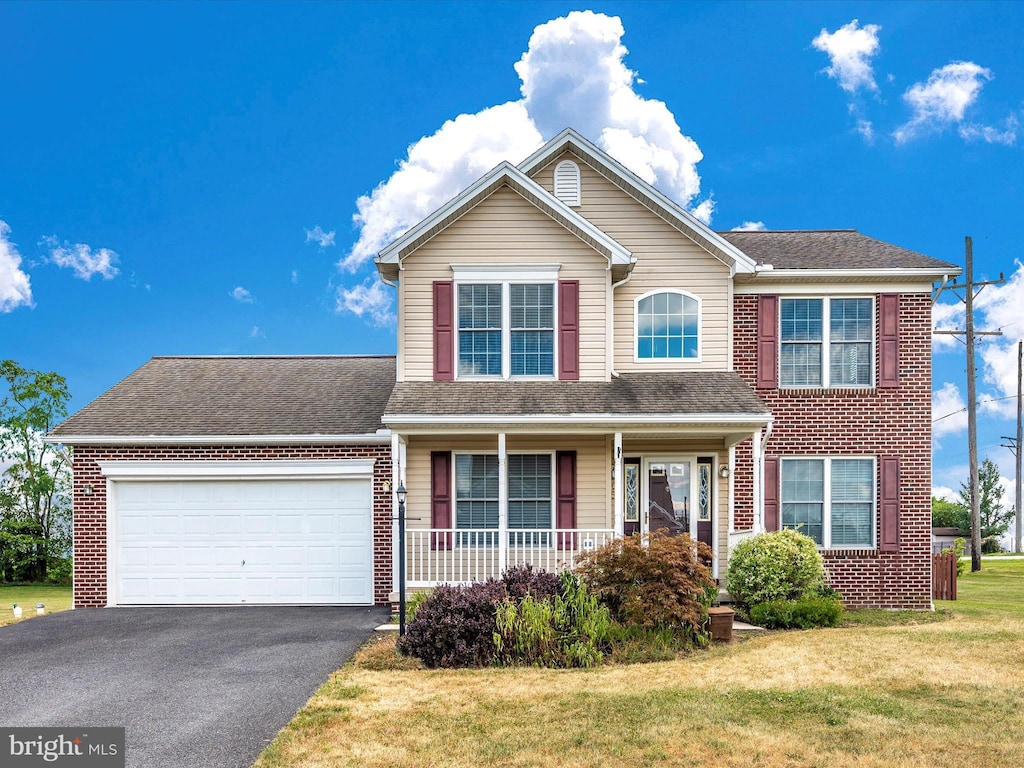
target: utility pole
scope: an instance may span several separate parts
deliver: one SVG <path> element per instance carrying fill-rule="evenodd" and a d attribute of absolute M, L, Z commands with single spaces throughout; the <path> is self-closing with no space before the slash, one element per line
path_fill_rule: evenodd
<path fill-rule="evenodd" d="M 1024 372 L 1024 339 L 1018 342 L 1018 371 L 1017 394 L 1017 421 L 1016 442 L 1017 450 L 1015 454 L 1016 461 L 1015 496 L 1015 543 L 1014 550 L 1017 555 L 1022 553 L 1022 468 L 1022 453 L 1020 449 L 1022 442 L 1022 394 L 1022 380 Z"/>
<path fill-rule="evenodd" d="M 1001 272 L 999 280 L 974 282 L 973 277 L 973 245 L 971 236 L 966 236 L 965 241 L 965 270 L 966 284 L 958 287 L 954 278 L 952 286 L 941 285 L 938 289 L 932 301 L 948 286 L 955 292 L 963 287 L 964 295 L 956 294 L 965 304 L 965 331 L 938 330 L 934 333 L 957 335 L 964 335 L 967 348 L 967 395 L 970 480 L 972 573 L 981 570 L 980 499 L 979 486 L 979 471 L 977 455 L 977 421 L 975 347 L 976 336 L 1002 336 L 1002 331 L 974 331 L 973 302 L 975 297 L 986 285 L 1001 284 L 1005 281 Z"/>

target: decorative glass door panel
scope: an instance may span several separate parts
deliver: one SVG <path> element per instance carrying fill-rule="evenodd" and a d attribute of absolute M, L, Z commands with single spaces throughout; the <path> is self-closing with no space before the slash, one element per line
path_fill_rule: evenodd
<path fill-rule="evenodd" d="M 640 532 L 641 488 L 640 478 L 641 474 L 641 463 L 639 458 L 626 458 L 623 463 L 624 477 L 624 535 L 629 536 Z"/>
<path fill-rule="evenodd" d="M 674 535 L 682 533 L 697 534 L 693 528 L 695 521 L 693 514 L 693 462 L 688 459 L 662 461 L 649 461 L 647 467 L 647 513 L 646 529 L 650 532 L 662 530 Z"/>

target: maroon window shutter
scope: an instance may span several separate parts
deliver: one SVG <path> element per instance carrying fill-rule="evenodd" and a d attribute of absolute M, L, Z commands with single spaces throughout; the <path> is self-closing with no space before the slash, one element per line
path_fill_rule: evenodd
<path fill-rule="evenodd" d="M 766 456 L 763 461 L 764 481 L 763 491 L 764 509 L 764 522 L 766 531 L 776 531 L 780 529 L 780 460 L 778 456 Z"/>
<path fill-rule="evenodd" d="M 899 387 L 898 358 L 899 336 L 899 294 L 879 294 L 879 377 L 878 386 L 882 388 Z"/>
<path fill-rule="evenodd" d="M 899 457 L 885 456 L 880 458 L 880 529 L 879 552 L 897 552 L 899 548 Z"/>
<path fill-rule="evenodd" d="M 433 375 L 434 381 L 449 381 L 454 379 L 454 285 L 452 281 L 434 281 L 433 286 Z"/>
<path fill-rule="evenodd" d="M 778 353 L 778 295 L 758 295 L 757 330 L 757 389 L 773 389 L 778 387 L 777 359 Z"/>
<path fill-rule="evenodd" d="M 576 475 L 577 455 L 576 451 L 557 451 L 555 459 L 556 465 L 556 476 L 555 480 L 556 490 L 556 504 L 555 525 L 557 529 L 572 530 L 576 528 Z M 560 549 L 575 549 L 575 533 L 560 533 L 558 545 Z"/>
<path fill-rule="evenodd" d="M 431 527 L 437 529 L 448 529 L 452 527 L 451 470 L 451 453 L 446 451 L 431 452 Z M 440 549 L 445 550 L 453 548 L 451 534 L 431 534 L 431 549 Z"/>
<path fill-rule="evenodd" d="M 559 343 L 558 380 L 579 380 L 579 280 L 560 280 L 558 284 L 559 321 L 558 325 Z"/>

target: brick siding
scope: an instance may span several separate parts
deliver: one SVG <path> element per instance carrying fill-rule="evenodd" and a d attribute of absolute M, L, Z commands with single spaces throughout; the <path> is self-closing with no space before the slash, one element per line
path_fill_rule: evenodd
<path fill-rule="evenodd" d="M 773 412 L 773 430 L 767 445 L 767 455 L 838 456 L 843 455 L 898 456 L 900 460 L 899 551 L 885 554 L 874 550 L 822 550 L 829 581 L 850 606 L 921 609 L 931 608 L 931 293 L 901 293 L 899 303 L 899 386 L 891 389 L 777 389 L 757 391 Z M 752 387 L 756 386 L 756 347 L 757 295 L 739 295 L 734 298 L 734 368 Z M 749 529 L 753 523 L 752 443 L 748 440 L 736 447 L 735 530 Z M 879 535 L 876 497 L 876 542 Z"/>
<path fill-rule="evenodd" d="M 107 603 L 106 479 L 100 472 L 99 462 L 117 460 L 179 460 L 183 461 L 214 460 L 254 461 L 265 460 L 298 460 L 375 459 L 373 478 L 374 603 L 388 606 L 392 583 L 392 524 L 391 493 L 385 490 L 384 481 L 391 482 L 390 445 L 344 445 L 340 446 L 193 446 L 139 447 L 77 446 L 73 452 L 74 564 L 74 587 L 73 604 L 75 608 L 104 607 Z M 92 486 L 92 495 L 86 495 L 86 485 Z"/>

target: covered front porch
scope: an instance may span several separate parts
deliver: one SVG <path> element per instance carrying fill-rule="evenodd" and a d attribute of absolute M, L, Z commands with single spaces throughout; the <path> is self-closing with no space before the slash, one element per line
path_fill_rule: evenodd
<path fill-rule="evenodd" d="M 714 576 L 723 575 L 731 541 L 752 531 L 735 531 L 736 503 L 751 507 L 740 518 L 759 520 L 761 444 L 772 420 L 767 407 L 734 374 L 635 375 L 605 383 L 430 382 L 398 384 L 384 419 L 392 432 L 393 486 L 407 489 L 406 584 L 413 589 L 479 581 L 498 576 L 509 567 L 526 564 L 552 571 L 573 567 L 581 555 L 622 536 L 664 530 L 706 542 L 714 553 Z M 737 502 L 736 445 L 751 439 L 755 461 L 742 469 L 755 490 Z M 481 402 L 497 413 L 472 413 Z M 399 548 L 396 522 L 394 547 Z"/>

